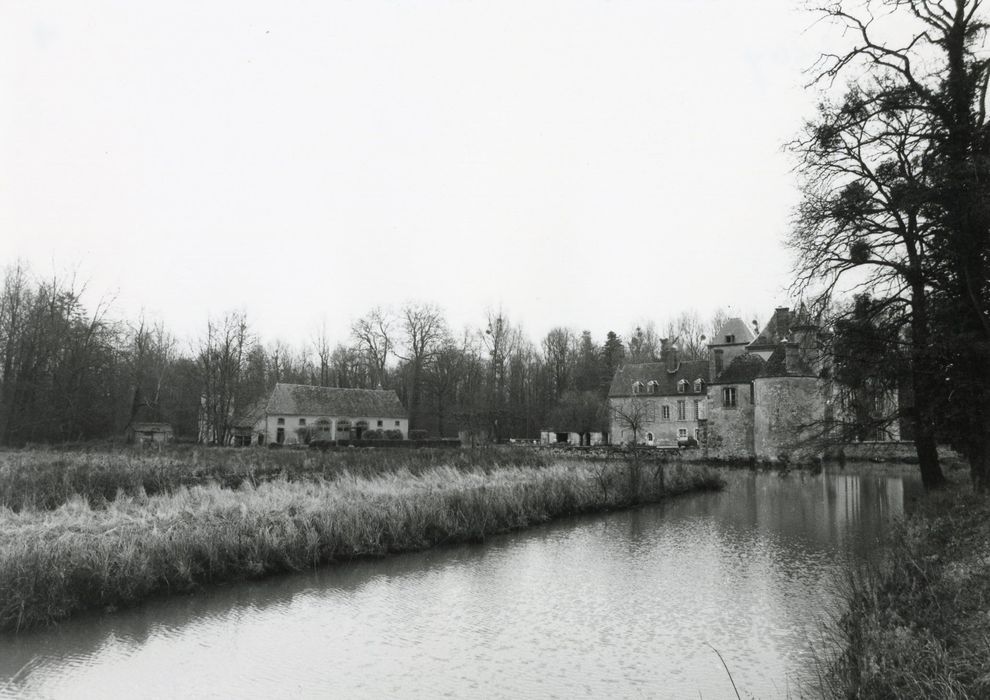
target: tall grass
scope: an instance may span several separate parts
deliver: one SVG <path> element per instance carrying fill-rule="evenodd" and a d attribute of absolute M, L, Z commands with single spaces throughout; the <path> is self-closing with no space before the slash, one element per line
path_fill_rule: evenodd
<path fill-rule="evenodd" d="M 984 498 L 952 491 L 935 496 L 895 532 L 882 565 L 851 573 L 845 592 L 848 611 L 830 627 L 830 647 L 835 650 L 822 677 L 823 695 L 839 698 L 990 698 L 990 504 Z"/>
<path fill-rule="evenodd" d="M 402 467 L 368 477 L 347 472 L 336 474 L 335 479 L 275 480 L 254 484 L 246 479 L 236 490 L 217 485 L 183 486 L 153 496 L 122 493 L 96 508 L 83 496 L 74 496 L 56 509 L 0 509 L 0 629 L 13 631 L 49 624 L 86 609 L 107 609 L 134 604 L 153 595 L 188 592 L 207 584 L 312 567 L 340 560 L 422 549 L 441 543 L 479 540 L 496 533 L 540 523 L 559 516 L 655 501 L 690 490 L 722 488 L 722 478 L 702 468 L 641 469 L 639 464 L 574 462 L 532 468 L 515 466 L 483 468 L 436 466 L 414 472 Z"/>
<path fill-rule="evenodd" d="M 79 496 L 95 507 L 101 507 L 121 494 L 132 497 L 170 493 L 182 487 L 214 483 L 227 488 L 237 488 L 246 482 L 254 484 L 274 479 L 297 480 L 332 479 L 345 473 L 370 477 L 403 469 L 414 475 L 439 466 L 447 466 L 460 470 L 491 469 L 497 466 L 544 467 L 550 462 L 550 457 L 535 450 L 506 448 L 481 450 L 433 449 L 355 449 L 323 452 L 312 450 L 276 450 L 175 446 L 159 451 L 128 448 L 90 450 L 36 449 L 0 451 L 0 505 L 17 511 L 25 508 L 54 509 Z"/>

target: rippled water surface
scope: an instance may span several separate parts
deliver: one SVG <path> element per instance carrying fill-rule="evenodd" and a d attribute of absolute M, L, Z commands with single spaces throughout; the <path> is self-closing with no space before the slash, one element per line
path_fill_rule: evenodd
<path fill-rule="evenodd" d="M 570 519 L 544 527 L 494 538 L 486 543 L 331 567 L 317 572 L 213 589 L 199 596 L 157 602 L 109 616 L 81 618 L 51 630 L 0 640 L 0 695 L 59 697 L 664 697 L 736 697 L 714 648 L 721 653 L 744 697 L 799 696 L 799 683 L 815 671 L 808 640 L 817 638 L 820 619 L 836 611 L 835 578 L 842 576 L 841 563 L 875 557 L 878 539 L 921 489 L 916 478 L 899 472 L 786 476 L 733 472 L 725 493 L 696 495 L 632 511 Z"/>

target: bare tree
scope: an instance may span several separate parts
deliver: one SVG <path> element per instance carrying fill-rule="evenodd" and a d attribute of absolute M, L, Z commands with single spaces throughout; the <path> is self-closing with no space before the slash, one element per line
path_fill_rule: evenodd
<path fill-rule="evenodd" d="M 641 397 L 633 397 L 612 400 L 609 407 L 616 423 L 623 429 L 630 430 L 633 435 L 632 444 L 639 444 L 639 434 L 649 419 L 649 407 L 647 401 Z"/>
<path fill-rule="evenodd" d="M 330 366 L 333 377 L 333 386 L 344 388 L 368 388 L 370 384 L 366 365 L 362 359 L 362 353 L 359 348 L 338 343 L 333 350 L 330 357 Z"/>
<path fill-rule="evenodd" d="M 388 359 L 393 350 L 395 330 L 395 320 L 391 312 L 381 307 L 375 307 L 365 316 L 352 323 L 352 335 L 366 355 L 371 369 L 372 381 L 383 387 L 387 385 L 387 375 L 386 370 Z"/>
<path fill-rule="evenodd" d="M 326 325 L 324 321 L 312 342 L 312 347 L 317 359 L 319 366 L 318 382 L 320 387 L 327 387 L 331 386 L 332 377 L 331 364 L 332 348 L 327 334 Z"/>
<path fill-rule="evenodd" d="M 460 343 L 455 342 L 448 334 L 438 346 L 433 362 L 428 366 L 427 383 L 430 388 L 435 408 L 438 435 L 445 435 L 445 424 L 449 405 L 456 400 L 456 391 L 458 383 L 462 381 L 472 357 L 478 354 L 471 349 L 471 335 L 466 330 Z"/>
<path fill-rule="evenodd" d="M 553 400 L 557 400 L 571 387 L 575 358 L 575 349 L 576 338 L 570 329 L 562 327 L 557 327 L 550 330 L 542 342 L 544 356 L 551 384 L 550 391 Z"/>
<path fill-rule="evenodd" d="M 232 435 L 232 422 L 236 410 L 240 407 L 237 403 L 247 349 L 251 343 L 245 314 L 241 312 L 227 314 L 220 322 L 208 321 L 207 333 L 199 352 L 199 361 L 203 379 L 203 428 L 201 432 L 201 440 L 221 445 L 229 444 Z"/>
<path fill-rule="evenodd" d="M 396 357 L 408 363 L 410 371 L 409 406 L 410 428 L 420 428 L 420 399 L 425 370 L 436 358 L 448 333 L 447 326 L 442 312 L 436 305 L 421 303 L 407 303 L 401 311 L 401 322 L 403 333 L 403 341 L 400 347 L 401 351 L 392 350 Z"/>
<path fill-rule="evenodd" d="M 163 323 L 159 322 L 149 326 L 143 314 L 135 326 L 131 328 L 130 339 L 129 368 L 132 399 L 125 429 L 134 421 L 143 407 L 160 419 L 162 391 L 167 374 L 175 358 L 175 339 L 166 329 Z"/>
<path fill-rule="evenodd" d="M 636 363 L 652 362 L 656 360 L 660 352 L 662 339 L 653 321 L 649 321 L 636 327 L 629 335 L 627 358 L 629 362 Z"/>
<path fill-rule="evenodd" d="M 487 315 L 487 325 L 481 336 L 482 342 L 489 355 L 489 418 L 492 428 L 492 434 L 497 442 L 501 439 L 506 411 L 507 391 L 506 393 L 507 361 L 522 337 L 519 329 L 514 327 L 500 308 L 497 312 L 489 311 Z"/>
<path fill-rule="evenodd" d="M 697 312 L 693 310 L 689 310 L 680 313 L 675 322 L 675 335 L 679 340 L 684 360 L 704 360 L 708 358 L 708 350 L 706 342 L 713 332 L 701 320 Z"/>
<path fill-rule="evenodd" d="M 917 135 L 925 129 L 916 112 L 886 108 L 873 104 L 880 97 L 852 89 L 840 104 L 821 104 L 818 119 L 808 124 L 803 137 L 792 145 L 799 157 L 803 196 L 790 246 L 799 254 L 795 292 L 811 296 L 820 312 L 830 305 L 840 283 L 854 276 L 854 289 L 875 295 L 881 301 L 871 306 L 873 316 L 900 319 L 900 323 L 886 323 L 897 339 L 903 326 L 910 327 L 912 391 L 915 397 L 914 430 L 921 474 L 929 489 L 944 482 L 936 451 L 933 382 L 937 372 L 930 362 L 931 322 L 928 306 L 933 223 L 926 215 L 926 192 L 929 187 L 924 164 L 928 144 Z M 842 315 L 827 320 L 831 324 L 844 320 Z"/>

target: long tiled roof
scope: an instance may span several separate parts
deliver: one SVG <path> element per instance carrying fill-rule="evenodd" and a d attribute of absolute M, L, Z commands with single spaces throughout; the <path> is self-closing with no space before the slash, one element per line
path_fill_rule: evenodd
<path fill-rule="evenodd" d="M 736 357 L 732 361 L 716 379 L 710 383 L 715 384 L 740 384 L 750 382 L 760 374 L 764 367 L 765 363 L 761 356 L 754 354 L 744 353 Z"/>
<path fill-rule="evenodd" d="M 674 373 L 668 372 L 666 363 L 658 362 L 627 364 L 619 368 L 610 387 L 609 396 L 615 397 L 632 395 L 633 384 L 638 381 L 644 385 L 643 395 L 654 395 L 669 396 L 678 395 L 677 387 L 678 381 L 685 380 L 689 382 L 687 394 L 694 394 L 694 380 L 701 379 L 707 384 L 709 380 L 709 364 L 707 360 L 681 361 Z M 648 394 L 646 386 L 651 380 L 658 383 L 657 391 L 653 394 Z"/>
<path fill-rule="evenodd" d="M 405 418 L 407 415 L 395 391 L 323 387 L 279 383 L 276 386 L 264 409 L 268 414 L 360 417 Z"/>

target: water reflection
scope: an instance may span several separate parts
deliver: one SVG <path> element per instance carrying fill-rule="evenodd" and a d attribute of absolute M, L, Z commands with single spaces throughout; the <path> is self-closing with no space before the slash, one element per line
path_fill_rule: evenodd
<path fill-rule="evenodd" d="M 818 619 L 834 609 L 834 582 L 842 563 L 874 557 L 878 538 L 921 487 L 913 476 L 848 474 L 779 476 L 733 472 L 727 492 L 694 496 L 641 510 L 572 519 L 476 545 L 332 567 L 320 571 L 219 588 L 200 596 L 159 601 L 112 616 L 81 618 L 54 630 L 0 641 L 0 693 L 66 697 L 163 696 L 521 697 L 572 696 L 727 697 L 733 689 L 712 647 L 720 650 L 742 691 L 760 697 L 783 696 L 814 667 L 806 641 L 817 632 Z"/>

